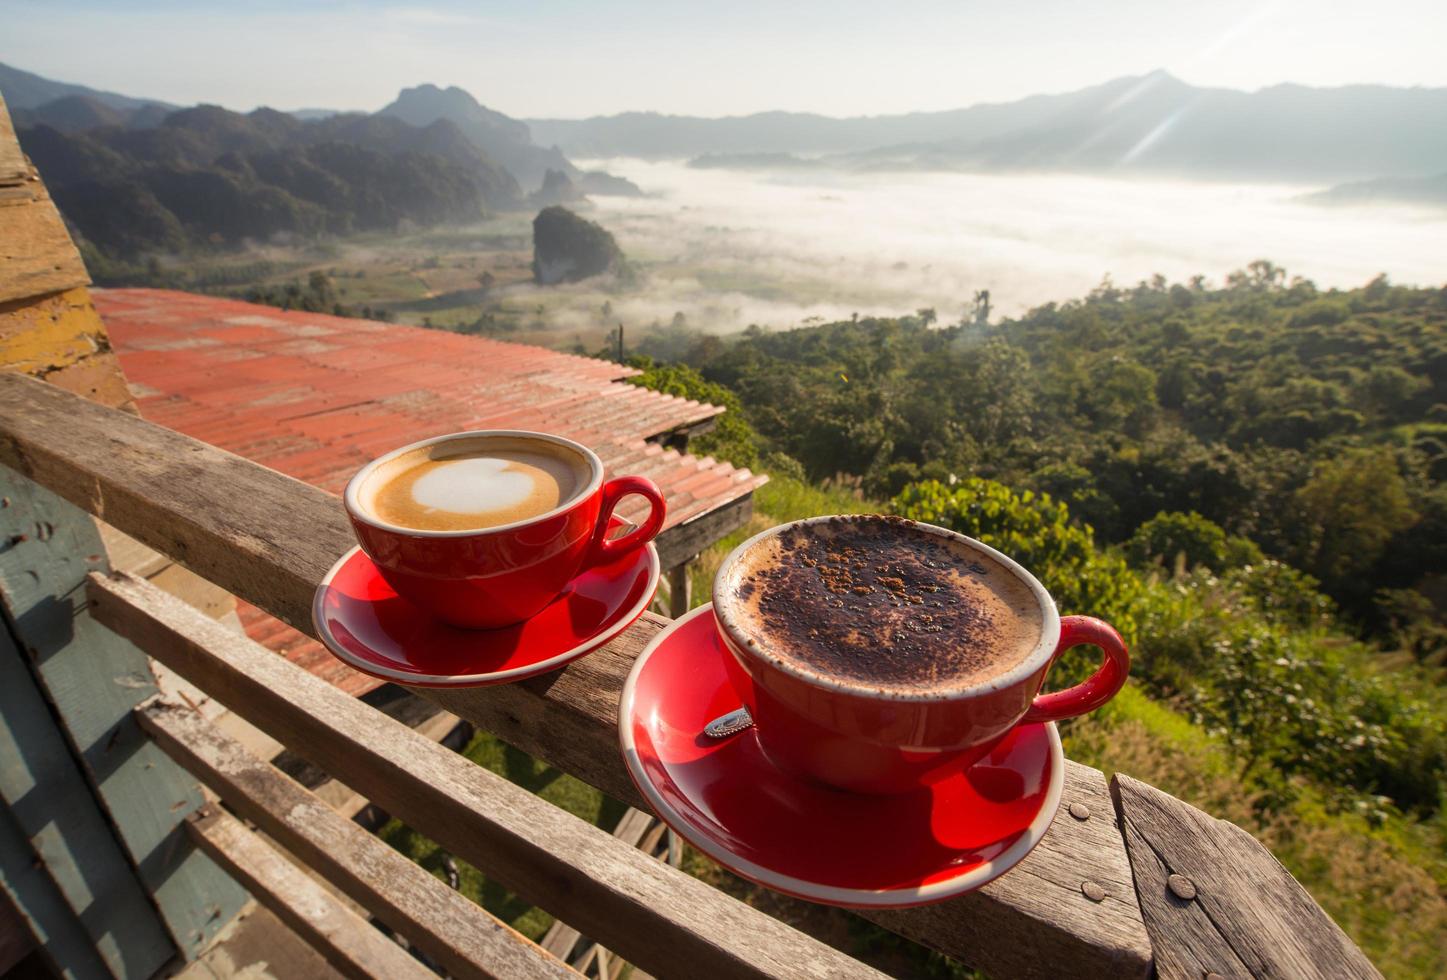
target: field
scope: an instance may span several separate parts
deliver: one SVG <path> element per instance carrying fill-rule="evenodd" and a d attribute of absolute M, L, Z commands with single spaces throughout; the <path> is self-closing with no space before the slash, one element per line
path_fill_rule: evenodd
<path fill-rule="evenodd" d="M 510 213 L 476 225 L 292 246 L 275 244 L 238 254 L 199 255 L 158 261 L 145 276 L 129 275 L 116 283 L 152 285 L 237 296 L 275 305 L 308 302 L 316 309 L 342 308 L 347 314 L 571 350 L 601 350 L 621 323 L 629 342 L 653 332 L 684 326 L 739 326 L 755 305 L 826 303 L 830 292 L 816 280 L 745 263 L 709 262 L 702 242 L 678 255 L 636 242 L 626 250 L 628 266 L 621 274 L 597 277 L 580 283 L 540 287 L 533 282 L 530 218 Z M 869 288 L 858 296 L 877 305 L 884 297 Z M 325 276 L 325 294 L 318 293 L 312 283 Z M 283 294 L 293 289 L 293 302 Z"/>

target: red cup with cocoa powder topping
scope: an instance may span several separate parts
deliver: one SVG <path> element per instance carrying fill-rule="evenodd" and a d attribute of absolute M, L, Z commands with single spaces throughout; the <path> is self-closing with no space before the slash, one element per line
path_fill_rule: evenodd
<path fill-rule="evenodd" d="M 991 547 L 947 529 L 891 516 L 816 517 L 775 527 L 743 542 L 724 560 L 715 581 L 712 603 L 733 686 L 752 716 L 761 747 L 776 766 L 850 792 L 881 794 L 911 791 L 960 771 L 979 760 L 1017 725 L 1056 721 L 1093 711 L 1114 696 L 1126 680 L 1130 655 L 1116 630 L 1096 618 L 1058 615 L 1053 598 L 1026 569 Z M 1051 665 L 1067 648 L 1090 643 L 1104 651 L 1100 668 L 1080 685 L 1045 695 L 1039 693 Z"/>

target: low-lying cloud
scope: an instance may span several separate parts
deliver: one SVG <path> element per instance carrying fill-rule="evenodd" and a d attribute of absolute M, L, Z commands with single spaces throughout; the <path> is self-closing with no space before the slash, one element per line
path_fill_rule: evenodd
<path fill-rule="evenodd" d="M 600 292 L 596 281 L 535 292 L 549 299 L 546 320 L 555 329 L 597 329 L 602 299 L 611 303 L 611 319 L 639 329 L 683 313 L 690 326 L 727 334 L 754 323 L 778 329 L 853 315 L 897 315 L 932 306 L 946 323 L 970 310 L 976 290 L 988 289 L 997 314 L 1014 315 L 1034 306 L 1083 296 L 1106 277 L 1126 287 L 1158 273 L 1179 282 L 1200 274 L 1215 282 L 1257 258 L 1267 258 L 1324 288 L 1359 286 L 1383 271 L 1398 283 L 1442 284 L 1447 213 L 1394 207 L 1322 208 L 1298 200 L 1313 188 L 1049 175 L 774 173 L 692 169 L 680 164 L 617 159 L 587 163 L 629 177 L 650 193 L 645 199 L 598 197 L 588 216 L 607 227 L 645 274 L 636 287 Z M 525 302 L 533 288 L 510 294 Z"/>

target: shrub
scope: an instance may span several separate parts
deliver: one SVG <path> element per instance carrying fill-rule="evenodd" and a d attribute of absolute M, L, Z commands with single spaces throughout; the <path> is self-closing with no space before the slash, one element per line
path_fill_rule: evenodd
<path fill-rule="evenodd" d="M 1187 567 L 1201 566 L 1220 572 L 1226 564 L 1228 551 L 1227 536 L 1223 529 L 1193 510 L 1188 513 L 1161 512 L 1140 526 L 1126 544 L 1125 549 L 1131 563 L 1137 567 L 1144 567 L 1154 562 L 1162 562 L 1168 566 L 1183 559 Z"/>
<path fill-rule="evenodd" d="M 657 365 L 647 356 L 632 359 L 633 366 L 643 368 L 643 374 L 626 379 L 629 383 L 681 398 L 692 399 L 720 406 L 726 409 L 712 430 L 692 440 L 690 451 L 700 455 L 707 454 L 739 466 L 754 468 L 759 466 L 761 455 L 760 438 L 746 419 L 738 395 L 722 385 L 707 381 L 695 369 L 683 364 Z"/>

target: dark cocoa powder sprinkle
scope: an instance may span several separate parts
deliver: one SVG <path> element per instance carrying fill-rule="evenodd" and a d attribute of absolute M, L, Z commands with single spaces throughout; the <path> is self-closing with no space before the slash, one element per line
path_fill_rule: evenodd
<path fill-rule="evenodd" d="M 889 688 L 926 689 L 1011 668 L 1035 643 L 1021 649 L 1021 625 L 1003 597 L 993 594 L 991 569 L 960 546 L 917 530 L 902 518 L 866 517 L 840 519 L 783 532 L 775 541 L 772 562 L 766 561 L 736 589 L 737 598 L 745 602 L 758 593 L 754 608 L 765 647 L 822 674 Z"/>

